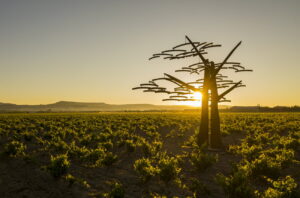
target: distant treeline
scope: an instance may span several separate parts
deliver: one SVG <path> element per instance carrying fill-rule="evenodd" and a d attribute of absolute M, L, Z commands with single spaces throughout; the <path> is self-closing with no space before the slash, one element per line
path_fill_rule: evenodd
<path fill-rule="evenodd" d="M 284 106 L 267 107 L 257 106 L 233 106 L 231 107 L 230 106 L 223 108 L 219 109 L 220 112 L 300 112 L 300 106 L 290 106 L 292 107 Z M 199 109 L 185 109 L 184 111 L 188 112 L 199 111 L 201 110 Z"/>
<path fill-rule="evenodd" d="M 224 109 L 219 110 L 225 112 L 300 112 L 300 106 L 290 106 L 292 107 L 284 106 L 267 107 L 257 106 L 234 106 Z"/>

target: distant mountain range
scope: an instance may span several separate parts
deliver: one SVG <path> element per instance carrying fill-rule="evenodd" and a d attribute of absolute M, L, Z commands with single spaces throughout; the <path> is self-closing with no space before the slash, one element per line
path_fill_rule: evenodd
<path fill-rule="evenodd" d="M 164 105 L 142 104 L 123 104 L 117 105 L 113 104 L 99 103 L 74 102 L 68 101 L 61 101 L 52 104 L 38 105 L 20 105 L 8 103 L 0 103 L 0 112 L 87 112 L 110 111 L 197 111 L 201 108 L 195 107 L 183 105 Z M 232 106 L 220 105 L 219 107 L 220 111 L 229 112 L 300 112 L 300 107 L 298 106 L 287 107 L 285 106 L 265 107 L 257 106 Z"/>
<path fill-rule="evenodd" d="M 164 105 L 142 104 L 123 104 L 119 105 L 102 103 L 97 103 L 75 102 L 65 101 L 61 101 L 52 104 L 40 105 L 19 105 L 7 103 L 0 103 L 0 111 L 5 112 L 15 112 L 13 111 L 30 112 L 49 111 L 58 112 L 62 112 L 69 111 L 67 112 L 82 111 L 153 111 L 174 110 L 197 109 L 194 107 L 182 105 Z"/>

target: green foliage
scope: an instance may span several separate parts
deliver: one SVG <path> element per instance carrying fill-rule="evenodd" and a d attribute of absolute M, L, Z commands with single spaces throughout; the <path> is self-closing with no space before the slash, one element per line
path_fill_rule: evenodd
<path fill-rule="evenodd" d="M 202 150 L 198 149 L 194 149 L 189 155 L 189 159 L 191 163 L 196 169 L 201 171 L 206 169 L 218 161 L 218 155 L 206 153 Z"/>
<path fill-rule="evenodd" d="M 191 178 L 191 184 L 188 186 L 189 190 L 193 192 L 193 197 L 200 197 L 202 196 L 207 197 L 211 195 L 211 192 L 210 191 L 205 184 L 202 183 L 202 182 L 195 178 Z"/>
<path fill-rule="evenodd" d="M 267 175 L 265 176 L 275 177 L 279 176 L 281 168 L 281 165 L 279 161 L 276 161 L 276 159 L 266 156 L 268 155 L 262 154 L 260 156 L 252 161 L 245 161 L 243 165 L 240 166 L 240 168 L 244 170 L 248 176 L 256 177 L 258 176 L 262 176 Z"/>
<path fill-rule="evenodd" d="M 192 191 L 195 197 L 206 196 L 206 181 L 190 181 L 190 175 L 201 172 L 205 175 L 204 171 L 213 172 L 217 170 L 224 171 L 219 167 L 228 161 L 215 164 L 213 169 L 205 170 L 216 162 L 218 156 L 204 148 L 198 148 L 194 137 L 190 136 L 190 140 L 184 143 L 192 132 L 199 131 L 199 117 L 198 113 L 177 113 L 171 112 L 141 113 L 126 112 L 128 113 L 78 113 L 0 114 L 0 149 L 6 154 L 30 162 L 34 166 L 44 166 L 55 175 L 62 175 L 71 186 L 74 182 L 89 189 L 89 182 L 95 185 L 94 177 L 86 177 L 84 171 L 91 173 L 96 172 L 112 171 L 112 177 L 119 177 L 117 169 L 121 168 L 123 174 L 131 174 L 133 168 L 143 182 L 149 181 L 145 186 L 150 189 L 140 188 L 137 193 L 141 193 L 145 191 L 150 194 L 155 192 L 169 197 L 176 196 L 191 196 Z M 298 162 L 300 139 L 300 113 L 220 113 L 222 134 L 226 134 L 233 145 L 229 148 L 230 153 L 222 153 L 221 157 L 232 155 L 232 160 L 236 160 L 236 167 L 232 174 L 221 177 L 223 189 L 234 196 L 246 197 L 253 194 L 253 190 L 259 190 L 256 195 L 262 197 L 295 196 L 293 192 L 300 188 L 294 189 L 291 194 L 287 193 L 282 189 L 289 189 L 288 184 L 281 188 L 274 186 L 277 182 L 292 181 L 284 178 L 289 173 L 298 182 L 299 173 L 291 170 L 298 166 Z M 95 177 L 98 186 L 93 186 L 93 191 L 103 184 L 105 177 Z M 56 158 L 63 153 L 67 153 L 65 165 Z M 165 182 L 164 189 L 159 192 L 160 181 Z M 48 166 L 46 159 L 52 154 L 53 159 Z M 68 174 L 68 168 L 72 160 L 72 175 Z M 271 178 L 272 182 L 266 183 L 265 177 Z M 131 170 L 125 164 L 134 164 Z M 171 185 L 175 182 L 179 181 L 181 185 Z M 98 196 L 105 187 L 99 189 Z M 197 169 L 196 173 L 193 167 Z"/>
<path fill-rule="evenodd" d="M 151 159 L 147 158 L 145 158 L 139 159 L 135 161 L 134 166 L 134 170 L 139 174 L 141 179 L 143 182 L 147 182 L 153 177 L 157 175 L 163 182 L 168 183 L 174 180 L 178 180 L 178 174 L 180 173 L 181 169 L 178 164 L 178 159 L 175 157 L 170 157 L 164 153 L 162 153 Z"/>
<path fill-rule="evenodd" d="M 186 151 L 185 150 L 184 155 L 188 157 L 189 162 L 192 164 L 194 168 L 199 171 L 204 171 L 218 161 L 218 154 L 209 153 L 206 143 L 201 146 L 200 147 L 197 143 L 197 140 L 195 134 L 194 136 L 191 136 L 187 142 L 185 142 L 184 148 L 189 148 L 189 151 Z"/>
<path fill-rule="evenodd" d="M 110 166 L 116 162 L 118 158 L 117 158 L 116 154 L 115 156 L 112 152 L 106 152 L 105 155 L 104 155 L 102 160 L 101 163 L 106 166 Z"/>
<path fill-rule="evenodd" d="M 106 142 L 102 142 L 98 144 L 98 147 L 103 148 L 106 150 L 110 150 L 113 149 L 113 144 L 111 140 L 107 140 Z"/>
<path fill-rule="evenodd" d="M 82 159 L 80 160 L 85 161 L 89 154 L 88 154 L 89 152 L 89 148 L 88 150 L 85 146 L 81 147 L 77 145 L 76 145 L 75 141 L 72 141 L 69 145 L 68 152 L 69 156 L 77 159 Z"/>
<path fill-rule="evenodd" d="M 109 185 L 111 185 L 111 191 L 109 193 L 105 193 L 104 196 L 104 197 L 111 198 L 124 198 L 125 196 L 125 190 L 122 184 L 118 182 L 113 182 Z"/>
<path fill-rule="evenodd" d="M 59 137 L 55 137 L 54 136 L 53 141 L 50 142 L 49 146 L 52 150 L 53 148 L 53 151 L 58 152 L 63 152 L 67 150 L 68 150 L 68 144 Z"/>
<path fill-rule="evenodd" d="M 248 146 L 250 145 L 246 142 L 244 142 L 240 145 L 230 145 L 229 150 L 229 151 L 233 153 L 242 155 L 245 159 L 249 160 L 253 160 L 257 157 L 258 157 L 263 148 L 259 145 L 254 145 Z"/>
<path fill-rule="evenodd" d="M 143 182 L 147 182 L 154 176 L 158 173 L 158 169 L 152 165 L 153 162 L 148 158 L 141 158 L 143 159 L 139 159 L 134 162 L 134 170 L 139 174 L 141 179 Z"/>
<path fill-rule="evenodd" d="M 281 178 L 275 181 L 269 178 L 266 180 L 272 184 L 272 187 L 267 188 L 263 193 L 256 192 L 257 196 L 261 198 L 295 198 L 300 197 L 300 195 L 297 191 L 296 193 L 297 184 L 293 178 L 289 176 L 284 177 L 286 178 Z"/>
<path fill-rule="evenodd" d="M 64 177 L 64 178 L 68 183 L 70 188 L 73 184 L 77 184 L 85 188 L 90 188 L 90 184 L 89 186 L 88 182 L 81 178 L 76 177 L 70 174 L 66 174 Z"/>
<path fill-rule="evenodd" d="M 36 135 L 32 132 L 26 131 L 22 133 L 21 132 L 21 136 L 25 139 L 24 140 L 29 142 L 33 140 L 35 136 Z"/>
<path fill-rule="evenodd" d="M 14 140 L 5 145 L 4 149 L 4 153 L 11 157 L 14 157 L 25 156 L 26 145 L 21 142 Z"/>
<path fill-rule="evenodd" d="M 128 152 L 134 152 L 136 148 L 136 145 L 133 140 L 126 140 L 125 143 L 127 151 Z"/>
<path fill-rule="evenodd" d="M 151 198 L 168 198 L 168 197 L 164 195 L 160 195 L 156 193 L 151 193 Z"/>
<path fill-rule="evenodd" d="M 139 147 L 141 147 L 144 155 L 146 156 L 144 157 L 150 157 L 154 156 L 161 151 L 162 146 L 162 142 L 157 140 L 155 140 L 151 143 L 150 143 L 144 139 L 142 139 L 139 143 Z"/>
<path fill-rule="evenodd" d="M 50 173 L 54 178 L 58 178 L 67 173 L 68 170 L 70 166 L 70 162 L 69 162 L 67 154 L 60 154 L 62 155 L 52 156 L 51 154 L 51 158 L 50 163 L 47 167 L 47 168 Z"/>
<path fill-rule="evenodd" d="M 180 173 L 181 169 L 178 165 L 178 159 L 174 157 L 170 157 L 166 155 L 162 157 L 161 157 L 158 162 L 158 175 L 162 181 L 166 182 L 164 183 L 169 183 L 170 181 L 178 179 L 178 174 Z"/>
<path fill-rule="evenodd" d="M 249 180 L 244 172 L 240 171 L 236 171 L 238 172 L 235 172 L 231 175 L 227 177 L 221 174 L 219 174 L 216 176 L 216 180 L 222 187 L 226 195 L 231 198 L 242 198 L 240 197 L 246 198 L 250 198 L 254 197 L 254 191 L 251 186 Z"/>
<path fill-rule="evenodd" d="M 101 148 L 96 148 L 98 149 L 93 149 L 89 150 L 87 149 L 85 154 L 86 155 L 82 156 L 82 160 L 83 160 L 87 163 L 92 166 L 99 166 L 101 165 L 101 161 L 103 157 L 105 154 L 105 150 Z"/>

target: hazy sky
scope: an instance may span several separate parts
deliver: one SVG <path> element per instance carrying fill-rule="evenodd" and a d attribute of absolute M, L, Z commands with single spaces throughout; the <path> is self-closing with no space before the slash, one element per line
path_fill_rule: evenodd
<path fill-rule="evenodd" d="M 238 89 L 228 95 L 228 99 L 232 99 L 231 105 L 300 105 L 300 38 L 300 0 L 293 0 L 239 0 L 233 1 L 211 0 L 207 1 L 197 0 L 85 0 L 0 0 L 0 102 L 7 102 L 21 104 L 40 104 L 51 103 L 61 100 L 87 102 L 103 102 L 115 104 L 136 103 L 171 104 L 166 102 L 160 102 L 165 95 L 132 91 L 131 88 L 156 77 L 161 77 L 164 72 L 180 76 L 172 71 L 186 65 L 183 62 L 169 61 L 161 59 L 147 61 L 151 54 L 170 48 L 177 44 L 184 42 L 184 36 L 189 35 L 194 41 L 206 41 L 219 43 L 224 46 L 214 51 L 215 58 L 221 60 L 238 41 L 243 40 L 241 47 L 237 50 L 232 58 L 255 71 L 251 73 L 232 74 L 234 80 L 243 80 L 247 87 Z"/>

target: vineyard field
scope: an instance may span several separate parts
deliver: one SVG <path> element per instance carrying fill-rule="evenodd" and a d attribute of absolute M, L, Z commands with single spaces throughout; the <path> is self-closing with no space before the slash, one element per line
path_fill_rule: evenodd
<path fill-rule="evenodd" d="M 254 197 L 261 198 L 291 198 L 300 197 L 300 113 L 221 113 L 221 131 L 224 148 L 219 150 L 207 148 L 205 145 L 200 147 L 195 143 L 195 134 L 199 132 L 200 116 L 198 112 L 120 112 L 116 113 L 14 113 L 0 114 L 0 198 L 13 197 L 113 197 L 117 198 L 128 197 L 208 197 L 217 198 L 221 197 L 240 198 Z"/>

